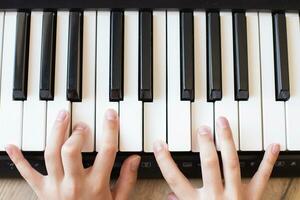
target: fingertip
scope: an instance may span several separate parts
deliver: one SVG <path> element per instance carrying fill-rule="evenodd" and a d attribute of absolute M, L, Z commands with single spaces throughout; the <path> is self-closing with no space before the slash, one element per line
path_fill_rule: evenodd
<path fill-rule="evenodd" d="M 272 144 L 270 148 L 271 148 L 271 152 L 274 156 L 278 156 L 278 155 L 280 151 L 280 145 L 275 143 L 276 144 Z"/>
<path fill-rule="evenodd" d="M 65 110 L 61 110 L 58 114 L 56 118 L 56 119 L 52 125 L 51 133 L 53 136 L 54 137 L 50 137 L 50 141 L 49 144 L 54 145 L 60 144 L 66 139 L 67 135 L 66 133 L 69 131 L 70 120 L 70 116 L 69 112 Z M 56 140 L 60 140 L 59 142 Z"/>
<path fill-rule="evenodd" d="M 226 118 L 222 116 L 218 118 L 217 121 L 217 127 L 223 129 L 229 128 L 230 126 L 228 121 L 227 118 Z"/>
<path fill-rule="evenodd" d="M 140 156 L 136 155 L 135 155 L 131 158 L 130 163 L 130 170 L 134 172 L 137 172 L 140 164 L 141 158 Z"/>
<path fill-rule="evenodd" d="M 88 131 L 89 127 L 87 126 L 88 125 L 82 122 L 79 122 L 74 126 L 73 131 L 77 131 L 75 130 L 84 132 Z"/>
<path fill-rule="evenodd" d="M 56 119 L 57 122 L 64 122 L 69 116 L 69 112 L 65 110 L 63 110 L 59 111 L 59 112 Z"/>
<path fill-rule="evenodd" d="M 206 126 L 200 126 L 197 130 L 198 137 L 209 136 L 210 139 L 212 136 L 212 132 L 210 127 Z"/>
<path fill-rule="evenodd" d="M 153 150 L 155 154 L 161 153 L 160 152 L 165 150 L 168 149 L 167 144 L 164 142 L 160 140 L 158 140 L 154 142 L 153 146 Z"/>
<path fill-rule="evenodd" d="M 5 150 L 11 159 L 13 160 L 17 157 L 15 156 L 18 156 L 20 149 L 16 146 L 12 144 L 10 144 L 6 146 L 5 149 Z"/>
<path fill-rule="evenodd" d="M 167 199 L 170 200 L 178 200 L 178 199 L 174 193 L 175 192 L 172 192 L 168 194 Z"/>
<path fill-rule="evenodd" d="M 111 121 L 116 121 L 118 119 L 118 115 L 116 111 L 112 109 L 108 109 L 105 114 L 105 119 Z"/>
<path fill-rule="evenodd" d="M 111 130 L 115 132 L 118 130 L 118 115 L 116 111 L 112 109 L 108 109 L 105 114 L 104 119 L 104 130 Z"/>

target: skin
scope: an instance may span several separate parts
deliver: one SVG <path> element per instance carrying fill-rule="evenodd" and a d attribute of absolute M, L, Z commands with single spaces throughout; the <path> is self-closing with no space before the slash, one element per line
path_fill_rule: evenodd
<path fill-rule="evenodd" d="M 84 169 L 82 163 L 81 151 L 89 130 L 85 124 L 81 123 L 76 125 L 70 137 L 68 137 L 68 129 L 70 121 L 70 114 L 62 110 L 57 118 L 52 130 L 52 136 L 50 142 L 47 144 L 45 152 L 45 159 L 48 176 L 43 176 L 31 167 L 18 148 L 13 145 L 9 145 L 6 150 L 11 159 L 15 164 L 20 173 L 36 193 L 39 199 L 60 199 L 64 200 L 81 199 L 101 199 L 110 200 L 114 199 L 121 200 L 127 200 L 135 185 L 137 177 L 137 172 L 140 161 L 140 157 L 136 155 L 130 156 L 123 164 L 121 169 L 120 176 L 113 188 L 110 188 L 110 176 L 117 150 L 118 140 L 118 117 L 116 112 L 112 110 L 108 110 L 105 114 L 102 143 L 99 152 L 92 167 Z"/>
<path fill-rule="evenodd" d="M 156 142 L 154 145 L 154 151 L 156 159 L 164 177 L 169 185 L 173 192 L 168 195 L 168 200 L 189 200 L 202 199 L 231 200 L 246 199 L 256 200 L 261 199 L 266 186 L 271 174 L 274 165 L 280 150 L 280 146 L 277 144 L 273 144 L 269 146 L 260 165 L 258 170 L 249 183 L 247 184 L 242 183 L 238 156 L 235 147 L 230 127 L 228 121 L 223 116 L 217 120 L 217 133 L 220 139 L 220 148 L 223 165 L 224 179 L 224 184 L 221 177 L 220 167 L 215 145 L 213 140 L 211 131 L 209 127 L 203 126 L 198 129 L 198 138 L 200 150 L 201 169 L 202 173 L 203 184 L 203 188 L 194 188 L 188 180 L 180 171 L 172 158 L 166 144 L 160 141 Z"/>
<path fill-rule="evenodd" d="M 20 173 L 33 189 L 40 199 L 61 199 L 65 200 L 78 199 L 103 199 L 108 200 L 113 199 L 124 200 L 129 199 L 136 182 L 138 168 L 141 158 L 136 155 L 130 156 L 123 164 L 121 169 L 120 176 L 114 187 L 110 187 L 110 176 L 117 150 L 118 140 L 118 131 L 119 125 L 117 113 L 112 110 L 108 110 L 105 115 L 102 142 L 100 150 L 92 167 L 84 169 L 82 165 L 81 151 L 83 147 L 83 144 L 89 130 L 85 124 L 81 123 L 76 125 L 70 137 L 68 137 L 67 132 L 70 121 L 70 114 L 61 110 L 53 127 L 51 141 L 47 144 L 45 152 L 45 159 L 48 175 L 44 176 L 35 171 L 23 156 L 21 151 L 15 145 L 8 145 L 6 150 L 11 159 L 15 164 Z M 258 170 L 249 183 L 247 184 L 242 183 L 241 178 L 239 160 L 236 152 L 230 127 L 228 122 L 223 116 L 217 120 L 217 134 L 219 134 L 221 155 L 223 164 L 224 182 L 222 179 L 216 149 L 211 132 L 209 127 L 203 126 L 198 129 L 198 136 L 200 151 L 200 155 L 203 184 L 203 188 L 194 188 L 188 180 L 180 171 L 171 156 L 166 143 L 159 141 L 155 142 L 154 147 L 154 154 L 163 176 L 169 185 L 173 192 L 168 195 L 168 200 L 181 200 L 208 199 L 227 200 L 247 199 L 256 200 L 261 199 L 274 165 L 280 150 L 279 144 L 273 144 L 268 147 Z"/>

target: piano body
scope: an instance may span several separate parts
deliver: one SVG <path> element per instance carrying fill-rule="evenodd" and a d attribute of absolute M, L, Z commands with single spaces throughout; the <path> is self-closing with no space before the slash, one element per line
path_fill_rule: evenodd
<path fill-rule="evenodd" d="M 102 117 L 107 108 L 113 108 L 118 111 L 120 118 L 119 149 L 112 176 L 117 177 L 122 162 L 128 155 L 136 153 L 142 156 L 139 178 L 157 178 L 162 177 L 152 153 L 152 144 L 156 139 L 167 140 L 172 155 L 179 167 L 186 176 L 195 178 L 201 176 L 198 150 L 195 134 L 196 128 L 203 124 L 213 127 L 217 117 L 223 115 L 229 119 L 233 131 L 235 144 L 239 155 L 242 177 L 252 176 L 257 169 L 266 147 L 273 142 L 279 143 L 282 150 L 274 168 L 272 176 L 291 177 L 300 176 L 300 132 L 298 128 L 300 109 L 300 85 L 297 81 L 300 77 L 300 19 L 299 14 L 300 4 L 298 0 L 164 0 L 50 0 L 0 0 L 0 7 L 0 154 L 0 177 L 19 177 L 17 170 L 4 151 L 5 144 L 12 143 L 20 147 L 31 164 L 42 173 L 46 173 L 43 154 L 47 140 L 51 135 L 51 126 L 59 109 L 66 109 L 72 113 L 72 125 L 81 120 L 87 123 L 91 129 L 90 137 L 86 142 L 83 154 L 83 162 L 86 167 L 92 165 L 99 146 L 99 139 L 101 135 Z M 215 140 L 218 147 L 218 138 L 215 133 Z"/>

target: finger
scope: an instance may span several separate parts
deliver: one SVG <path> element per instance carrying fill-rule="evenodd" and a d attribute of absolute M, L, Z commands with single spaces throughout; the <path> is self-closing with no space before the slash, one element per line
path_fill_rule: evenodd
<path fill-rule="evenodd" d="M 125 160 L 122 166 L 121 170 L 120 175 L 113 189 L 114 199 L 129 199 L 130 195 L 132 192 L 136 183 L 137 179 L 138 170 L 141 158 L 140 156 L 134 155 L 135 156 L 131 156 Z"/>
<path fill-rule="evenodd" d="M 82 162 L 82 157 L 81 153 L 84 145 L 84 142 L 87 137 L 88 132 L 89 130 L 87 126 L 83 123 L 78 123 L 74 128 L 72 135 L 70 137 L 65 143 L 62 147 L 61 155 L 62 155 L 63 168 L 64 170 L 65 176 L 69 177 L 74 178 L 78 177 L 83 173 L 84 169 Z"/>
<path fill-rule="evenodd" d="M 218 157 L 216 150 L 215 145 L 212 138 L 212 134 L 210 128 L 206 126 L 203 126 L 198 129 L 198 138 L 200 153 L 201 168 L 202 174 L 203 184 L 205 188 L 214 194 L 217 193 L 221 192 L 223 188 L 220 170 L 220 167 Z"/>
<path fill-rule="evenodd" d="M 278 144 L 271 144 L 267 149 L 262 160 L 257 172 L 255 174 L 251 180 L 249 184 L 249 190 L 250 194 L 255 195 L 258 197 L 261 197 L 264 191 L 273 169 L 275 163 L 278 157 L 280 149 L 280 145 Z"/>
<path fill-rule="evenodd" d="M 231 192 L 235 194 L 238 194 L 236 193 L 241 184 L 241 180 L 240 167 L 239 160 L 233 139 L 231 129 L 229 123 L 227 119 L 223 117 L 220 117 L 217 121 L 217 129 L 218 135 L 220 139 L 220 147 L 222 158 L 224 175 L 225 183 L 225 188 L 229 190 Z"/>
<path fill-rule="evenodd" d="M 178 200 L 178 199 L 175 194 L 176 193 L 171 192 L 170 194 L 169 192 L 167 199 L 170 200 Z"/>
<path fill-rule="evenodd" d="M 5 149 L 10 158 L 15 165 L 18 170 L 23 178 L 24 178 L 37 194 L 38 192 L 42 188 L 40 188 L 43 184 L 42 185 L 43 179 L 43 175 L 42 175 L 34 169 L 24 157 L 22 153 L 19 149 L 19 148 L 13 145 L 10 145 L 5 148 Z"/>
<path fill-rule="evenodd" d="M 109 183 L 111 171 L 113 167 L 118 147 L 118 132 L 119 128 L 118 117 L 117 113 L 114 110 L 110 109 L 108 109 L 105 115 L 103 131 L 103 136 L 102 134 L 101 140 L 100 149 L 97 156 L 96 157 L 92 171 L 95 174 L 101 179 L 105 179 Z"/>
<path fill-rule="evenodd" d="M 160 141 L 156 141 L 154 145 L 154 154 L 159 167 L 161 171 L 163 176 L 172 190 L 177 196 L 180 199 L 195 199 L 195 190 L 187 179 L 181 172 L 172 158 L 170 153 L 167 149 L 167 145 L 164 142 Z"/>
<path fill-rule="evenodd" d="M 70 116 L 68 112 L 64 111 L 60 111 L 52 128 L 51 135 L 47 138 L 49 138 L 45 151 L 45 162 L 48 174 L 51 176 L 56 177 L 62 177 L 63 175 L 63 170 L 61 156 L 61 149 L 69 134 L 68 133 L 70 120 Z"/>

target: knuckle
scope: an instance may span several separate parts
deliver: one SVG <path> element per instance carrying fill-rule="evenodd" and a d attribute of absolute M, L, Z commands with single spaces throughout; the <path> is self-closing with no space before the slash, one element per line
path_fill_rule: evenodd
<path fill-rule="evenodd" d="M 62 155 L 68 157 L 73 157 L 77 155 L 79 151 L 77 146 L 76 145 L 72 145 L 70 142 L 66 142 L 62 147 Z"/>
<path fill-rule="evenodd" d="M 57 155 L 57 152 L 54 150 L 46 147 L 45 153 L 44 154 L 45 160 L 50 161 L 50 162 L 56 159 Z"/>
<path fill-rule="evenodd" d="M 104 181 L 97 181 L 97 184 L 93 184 L 91 187 L 91 192 L 94 194 L 99 194 L 103 193 L 105 186 L 103 182 Z"/>
<path fill-rule="evenodd" d="M 216 157 L 212 156 L 208 156 L 204 158 L 203 159 L 203 164 L 202 162 L 203 167 L 208 168 L 212 168 L 216 166 L 218 166 L 218 161 Z"/>
<path fill-rule="evenodd" d="M 229 169 L 234 171 L 239 169 L 240 167 L 239 163 L 239 159 L 237 157 L 233 157 L 233 158 L 228 159 L 228 165 Z"/>
<path fill-rule="evenodd" d="M 80 137 L 78 138 L 83 139 L 88 135 L 89 129 L 90 128 L 86 128 L 82 130 L 77 130 L 77 129 L 72 132 L 71 137 Z"/>
<path fill-rule="evenodd" d="M 113 155 L 117 152 L 117 148 L 116 145 L 110 144 L 105 144 L 102 148 L 102 153 L 105 155 Z"/>
<path fill-rule="evenodd" d="M 174 174 L 172 174 L 169 172 L 165 175 L 168 183 L 171 188 L 175 188 L 177 184 L 177 181 L 178 183 L 176 176 L 175 178 Z"/>
<path fill-rule="evenodd" d="M 267 181 L 269 179 L 271 172 L 267 170 L 263 170 L 265 171 L 261 171 L 259 174 L 259 176 L 260 176 L 262 180 Z"/>
<path fill-rule="evenodd" d="M 64 191 L 68 191 L 65 194 L 65 199 L 75 199 L 77 198 L 79 193 L 80 193 L 80 187 L 79 189 L 80 185 L 79 187 L 80 184 L 76 183 L 76 181 L 72 180 L 68 180 L 64 187 L 65 187 L 66 190 Z"/>

